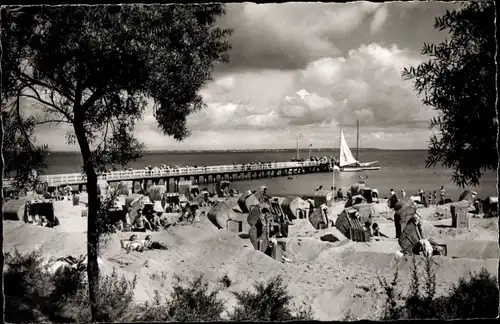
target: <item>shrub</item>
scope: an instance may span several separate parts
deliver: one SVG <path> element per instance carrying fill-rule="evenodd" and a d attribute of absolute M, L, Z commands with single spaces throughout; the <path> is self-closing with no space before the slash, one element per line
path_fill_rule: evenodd
<path fill-rule="evenodd" d="M 268 283 L 258 282 L 254 285 L 255 292 L 246 291 L 241 293 L 234 293 L 237 299 L 237 305 L 229 318 L 233 321 L 279 321 L 302 320 L 312 320 L 312 314 L 311 309 L 298 309 L 293 312 L 290 306 L 293 297 L 289 293 L 280 276 L 269 279 Z"/>
<path fill-rule="evenodd" d="M 12 253 L 5 253 L 4 282 L 5 310 L 5 322 L 33 322 L 47 320 L 43 314 L 45 309 L 49 303 L 47 291 L 46 287 L 50 287 L 50 280 L 43 272 L 43 256 L 41 250 L 36 250 L 23 255 L 16 250 Z"/>
<path fill-rule="evenodd" d="M 461 278 L 458 284 L 454 285 L 450 295 L 445 298 L 444 303 L 447 306 L 446 311 L 448 319 L 455 318 L 494 318 L 498 316 L 499 295 L 498 282 L 496 277 L 491 275 L 484 267 L 477 273 L 469 273 L 469 278 Z"/>
<path fill-rule="evenodd" d="M 134 292 L 137 280 L 137 276 L 131 281 L 127 280 L 125 276 L 119 277 L 115 268 L 110 275 L 101 276 L 99 284 L 100 290 L 100 294 L 99 317 L 100 321 L 111 322 L 119 322 L 129 315 L 130 310 L 133 308 Z M 67 314 L 67 317 L 77 322 L 91 322 L 90 303 L 88 297 L 88 284 L 86 280 L 81 280 L 75 293 L 67 297 L 62 304 L 63 314 Z"/>
<path fill-rule="evenodd" d="M 387 320 L 406 319 L 458 319 L 481 318 L 495 318 L 498 314 L 499 292 L 497 278 L 493 276 L 484 268 L 478 273 L 469 274 L 469 278 L 460 278 L 459 282 L 453 286 L 448 295 L 436 298 L 436 276 L 434 271 L 432 258 L 425 258 L 424 274 L 419 273 L 419 265 L 413 256 L 411 272 L 412 271 L 408 296 L 397 291 L 398 279 L 398 271 L 394 274 L 394 278 L 389 285 L 384 278 L 379 278 L 379 283 L 386 298 L 383 319 Z"/>
<path fill-rule="evenodd" d="M 4 292 L 6 309 L 4 318 L 8 322 L 45 322 L 49 321 L 56 322 L 88 322 L 90 318 L 90 310 L 88 300 L 88 286 L 85 273 L 85 267 L 68 268 L 53 274 L 47 272 L 43 262 L 43 255 L 40 249 L 26 254 L 21 254 L 17 250 L 12 253 L 5 253 Z M 100 285 L 102 321 L 118 321 L 125 316 L 133 300 L 133 291 L 136 279 L 131 284 L 123 277 L 119 279 L 115 270 L 111 275 L 101 277 Z"/>
<path fill-rule="evenodd" d="M 159 291 L 155 291 L 155 297 L 152 302 L 144 304 L 137 308 L 134 321 L 146 322 L 167 321 L 189 322 L 208 321 L 221 321 L 221 315 L 225 310 L 225 306 L 223 301 L 218 300 L 217 295 L 219 291 L 215 290 L 210 292 L 207 283 L 202 283 L 203 276 L 199 276 L 186 287 L 181 286 L 180 277 L 176 277 L 176 281 L 169 300 L 161 297 Z"/>

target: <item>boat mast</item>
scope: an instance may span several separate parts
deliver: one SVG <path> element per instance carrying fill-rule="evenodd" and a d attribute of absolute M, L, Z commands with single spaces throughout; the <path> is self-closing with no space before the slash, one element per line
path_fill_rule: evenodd
<path fill-rule="evenodd" d="M 359 156 L 359 119 L 357 119 L 357 143 L 356 156 L 356 160 L 359 161 L 358 154 Z"/>

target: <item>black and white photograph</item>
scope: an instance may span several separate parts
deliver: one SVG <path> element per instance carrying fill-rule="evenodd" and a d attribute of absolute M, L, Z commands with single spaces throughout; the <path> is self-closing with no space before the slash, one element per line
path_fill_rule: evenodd
<path fill-rule="evenodd" d="M 497 319 L 500 310 L 498 275 L 500 264 L 498 202 L 499 137 L 497 79 L 498 43 L 495 1 L 413 1 L 383 2 L 355 1 L 347 2 L 223 2 L 1 5 L 0 201 L 2 209 L 4 322 L 10 323 L 359 321 Z"/>

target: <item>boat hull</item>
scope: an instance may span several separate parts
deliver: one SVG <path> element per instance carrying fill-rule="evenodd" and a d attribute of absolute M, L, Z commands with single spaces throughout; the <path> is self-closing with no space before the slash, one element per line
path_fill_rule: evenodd
<path fill-rule="evenodd" d="M 341 172 L 354 172 L 371 171 L 375 171 L 380 170 L 380 167 L 345 167 L 340 169 Z"/>

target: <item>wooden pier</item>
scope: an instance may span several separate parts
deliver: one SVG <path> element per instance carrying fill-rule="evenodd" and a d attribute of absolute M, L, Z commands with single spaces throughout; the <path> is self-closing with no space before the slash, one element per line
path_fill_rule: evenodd
<path fill-rule="evenodd" d="M 196 184 L 207 184 L 221 180 L 238 181 L 236 180 L 254 179 L 270 177 L 286 176 L 294 174 L 300 174 L 320 172 L 329 172 L 329 163 L 317 161 L 306 161 L 304 162 L 285 162 L 273 163 L 247 164 L 188 167 L 181 168 L 157 169 L 149 170 L 141 169 L 126 171 L 114 171 L 100 174 L 98 178 L 99 182 L 117 182 L 126 181 L 131 182 L 133 191 L 137 182 L 139 183 L 142 190 L 147 190 L 150 181 L 155 185 L 162 183 L 169 189 L 169 185 L 172 180 L 176 189 L 180 180 L 189 180 Z M 86 183 L 86 177 L 81 173 L 71 173 L 73 174 L 41 175 L 38 179 L 48 187 L 78 186 L 80 191 Z M 4 188 L 8 188 L 13 180 L 6 180 L 4 183 Z"/>

